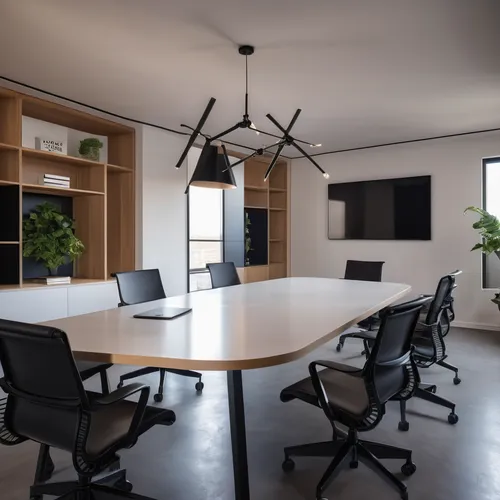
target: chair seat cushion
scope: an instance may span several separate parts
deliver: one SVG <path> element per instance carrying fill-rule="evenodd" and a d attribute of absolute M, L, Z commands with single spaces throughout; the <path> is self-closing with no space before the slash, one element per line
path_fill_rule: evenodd
<path fill-rule="evenodd" d="M 91 456 L 98 456 L 103 452 L 125 438 L 129 431 L 137 406 L 133 401 L 124 400 L 108 406 L 104 406 L 97 411 L 93 411 L 91 417 L 91 424 L 86 446 L 87 453 Z M 139 436 L 155 425 L 170 425 L 175 422 L 175 416 L 174 412 L 168 409 L 147 406 L 146 410 L 138 431 Z M 103 396 L 100 394 L 87 392 L 91 401 Z M 134 443 L 124 443 L 125 447 Z"/>
<path fill-rule="evenodd" d="M 77 368 L 80 373 L 80 378 L 84 381 L 93 376 L 101 372 L 106 370 L 112 366 L 114 366 L 110 363 L 104 363 L 85 361 L 76 361 Z"/>
<path fill-rule="evenodd" d="M 415 343 L 414 346 L 414 355 L 417 357 L 422 357 L 428 359 L 432 358 L 434 355 L 434 350 L 433 346 L 428 344 L 422 343 L 421 344 Z"/>
<path fill-rule="evenodd" d="M 364 414 L 369 405 L 369 401 L 363 378 L 361 378 L 361 369 L 338 363 L 331 363 L 341 371 L 326 369 L 320 371 L 319 376 L 322 382 L 330 402 L 333 406 L 341 409 L 353 415 L 360 416 Z M 295 399 L 299 399 L 312 405 L 319 406 L 318 399 L 314 390 L 311 378 L 308 377 L 284 389 L 281 393 L 281 400 L 285 402 Z"/>

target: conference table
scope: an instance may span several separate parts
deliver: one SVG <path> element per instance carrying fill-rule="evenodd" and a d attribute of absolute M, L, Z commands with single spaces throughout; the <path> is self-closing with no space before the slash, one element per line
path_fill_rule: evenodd
<path fill-rule="evenodd" d="M 287 363 L 298 359 L 325 343 L 355 324 L 396 301 L 411 291 L 411 287 L 405 284 L 354 281 L 339 279 L 311 278 L 285 278 L 192 293 L 151 302 L 56 320 L 43 323 L 64 330 L 67 334 L 75 357 L 84 360 L 131 365 L 182 369 L 227 371 L 227 380 L 235 494 L 235 500 L 250 500 L 242 371 Z M 192 312 L 171 320 L 134 319 L 132 315 L 165 306 L 192 308 Z"/>

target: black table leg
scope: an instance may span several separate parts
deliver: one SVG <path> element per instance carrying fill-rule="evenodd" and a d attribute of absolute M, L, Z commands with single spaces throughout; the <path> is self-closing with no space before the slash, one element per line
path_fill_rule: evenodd
<path fill-rule="evenodd" d="M 233 463 L 235 500 L 250 500 L 246 437 L 243 388 L 242 383 L 242 373 L 239 371 L 228 371 L 227 374 L 230 423 Z"/>

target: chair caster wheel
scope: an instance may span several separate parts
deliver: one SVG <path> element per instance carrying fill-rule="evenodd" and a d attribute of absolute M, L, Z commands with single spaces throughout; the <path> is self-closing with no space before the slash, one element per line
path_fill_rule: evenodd
<path fill-rule="evenodd" d="M 158 393 L 154 395 L 154 401 L 158 403 L 163 401 L 163 395 L 159 393 Z"/>
<path fill-rule="evenodd" d="M 404 432 L 410 431 L 409 430 L 409 422 L 404 422 L 400 421 L 398 425 L 398 430 Z"/>
<path fill-rule="evenodd" d="M 195 388 L 197 392 L 202 392 L 204 388 L 204 383 L 200 381 L 195 384 Z"/>
<path fill-rule="evenodd" d="M 295 463 L 292 459 L 288 458 L 287 458 L 283 461 L 282 466 L 283 471 L 288 472 L 289 472 L 293 471 L 295 467 Z"/>
<path fill-rule="evenodd" d="M 409 477 L 415 473 L 417 469 L 416 465 L 413 462 L 409 461 L 408 461 L 401 467 L 401 471 L 404 475 Z"/>
<path fill-rule="evenodd" d="M 133 486 L 131 482 L 127 480 L 123 480 L 119 481 L 115 484 L 115 488 L 125 492 L 132 492 L 133 488 Z"/>
<path fill-rule="evenodd" d="M 342 346 L 340 343 L 338 345 L 337 343 L 336 350 L 337 352 L 341 352 Z"/>
<path fill-rule="evenodd" d="M 450 413 L 448 416 L 448 421 L 451 425 L 455 425 L 459 420 L 459 416 L 454 413 Z"/>
<path fill-rule="evenodd" d="M 357 469 L 358 467 L 358 461 L 351 461 L 349 465 L 351 469 Z"/>
<path fill-rule="evenodd" d="M 120 381 L 118 385 L 117 386 L 118 389 L 122 388 L 124 384 L 122 384 L 124 383 Z"/>
<path fill-rule="evenodd" d="M 459 385 L 461 382 L 461 380 L 457 375 L 453 380 L 454 385 Z"/>

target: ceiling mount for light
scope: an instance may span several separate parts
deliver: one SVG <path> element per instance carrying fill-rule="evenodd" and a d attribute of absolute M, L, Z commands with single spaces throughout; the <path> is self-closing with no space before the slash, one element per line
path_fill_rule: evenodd
<path fill-rule="evenodd" d="M 189 151 L 194 144 L 198 135 L 202 135 L 206 141 L 194 172 L 186 190 L 192 185 L 222 189 L 228 189 L 236 187 L 232 172 L 232 168 L 253 157 L 261 155 L 273 148 L 278 147 L 265 175 L 264 181 L 268 178 L 285 146 L 293 146 L 321 171 L 325 179 L 330 177 L 319 165 L 298 143 L 304 144 L 313 148 L 320 147 L 322 144 L 315 144 L 292 137 L 290 133 L 301 111 L 297 110 L 287 129 L 283 128 L 269 113 L 265 116 L 284 134 L 283 137 L 258 129 L 249 117 L 248 78 L 248 57 L 254 53 L 255 49 L 250 45 L 241 45 L 238 50 L 239 54 L 245 56 L 245 101 L 243 118 L 230 128 L 214 136 L 210 136 L 201 132 L 216 101 L 212 96 L 203 114 L 195 128 L 182 124 L 181 126 L 190 129 L 192 133 L 187 144 L 176 166 L 177 170 L 181 167 Z M 224 146 L 222 146 L 222 154 L 218 154 L 218 148 L 210 144 L 215 141 L 223 141 L 223 137 L 240 128 L 253 130 L 256 134 L 263 134 L 279 140 L 268 146 L 255 149 L 253 153 L 231 165 Z"/>

